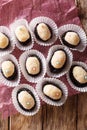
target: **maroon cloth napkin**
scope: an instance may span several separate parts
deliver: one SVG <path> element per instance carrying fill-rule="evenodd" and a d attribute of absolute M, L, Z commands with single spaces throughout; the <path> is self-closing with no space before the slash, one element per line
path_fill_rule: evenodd
<path fill-rule="evenodd" d="M 29 21 L 34 18 L 38 16 L 46 16 L 51 18 L 55 21 L 58 26 L 58 27 L 65 24 L 69 23 L 73 23 L 79 25 L 81 25 L 78 16 L 78 12 L 76 7 L 75 4 L 74 0 L 1 0 L 0 3 L 0 25 L 9 26 L 15 20 L 21 18 L 25 18 Z M 12 103 L 11 98 L 11 93 L 13 88 L 10 88 L 1 84 L 0 87 L 0 109 L 2 113 L 3 117 L 6 117 L 11 115 L 12 114 L 16 113 L 16 111 Z M 82 53 L 75 51 L 71 51 L 73 52 L 74 60 L 80 60 L 86 63 L 87 63 L 87 47 L 86 50 Z M 49 47 L 44 47 L 37 44 L 35 44 L 33 48 L 38 50 L 44 54 L 46 57 L 49 49 Z M 66 76 L 61 77 L 63 78 L 59 78 L 67 85 L 69 92 L 69 96 L 73 95 L 74 94 L 79 93 L 77 92 L 71 88 L 66 79 Z M 19 57 L 22 52 L 16 48 L 15 49 L 13 53 L 18 59 Z M 28 83 L 34 87 L 35 87 L 35 84 L 30 83 L 25 80 L 23 76 L 22 75 L 21 82 L 22 83 Z M 58 39 L 57 42 L 54 44 L 60 44 L 60 42 Z"/>

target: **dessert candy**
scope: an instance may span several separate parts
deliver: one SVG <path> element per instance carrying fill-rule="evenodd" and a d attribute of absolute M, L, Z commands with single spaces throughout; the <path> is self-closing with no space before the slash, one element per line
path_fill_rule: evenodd
<path fill-rule="evenodd" d="M 59 87 L 54 84 L 50 83 L 48 83 L 44 85 L 43 88 L 43 93 L 49 98 L 56 101 L 56 100 L 60 100 L 62 96 L 62 91 Z"/>
<path fill-rule="evenodd" d="M 49 63 L 50 67 L 50 69 L 53 73 L 57 73 L 61 71 L 64 67 L 67 61 L 67 55 L 65 51 L 63 50 L 56 50 L 53 54 L 51 58 Z"/>
<path fill-rule="evenodd" d="M 24 115 L 29 116 L 33 116 L 34 115 L 39 111 L 40 107 L 40 100 L 34 88 L 28 84 L 20 84 L 20 85 L 14 88 L 12 92 L 12 101 L 17 111 Z"/>
<path fill-rule="evenodd" d="M 20 89 L 17 94 L 17 99 L 20 106 L 23 110 L 27 111 L 32 110 L 35 106 L 36 102 L 35 104 L 35 99 L 33 94 L 32 93 L 32 92 L 25 88 L 26 89 Z"/>
<path fill-rule="evenodd" d="M 9 80 L 15 79 L 17 74 L 16 67 L 14 63 L 12 62 L 14 61 L 6 60 L 8 61 L 3 61 L 1 66 L 1 70 L 4 77 Z"/>
<path fill-rule="evenodd" d="M 10 42 L 8 37 L 4 34 L 0 32 L 0 49 L 5 49 L 9 46 Z"/>
<path fill-rule="evenodd" d="M 34 76 L 38 75 L 40 72 L 41 68 L 41 64 L 40 59 L 36 56 L 29 56 L 26 60 L 26 69 L 29 75 Z"/>
<path fill-rule="evenodd" d="M 49 40 L 49 38 L 50 40 L 52 36 L 52 32 L 51 27 L 48 27 L 50 26 L 45 23 L 40 23 L 36 25 L 35 30 L 35 34 L 37 38 L 38 39 L 45 42 Z"/>
<path fill-rule="evenodd" d="M 72 48 L 73 48 L 79 45 L 80 43 L 80 38 L 78 34 L 78 33 L 75 32 L 70 30 L 70 31 L 65 32 L 62 36 L 63 43 L 68 46 Z"/>
<path fill-rule="evenodd" d="M 63 105 L 67 98 L 68 94 L 68 90 L 65 84 L 61 81 L 57 79 L 53 78 L 44 78 L 42 79 L 37 83 L 36 88 L 38 94 L 42 100 L 46 103 L 50 105 L 56 106 L 60 106 Z"/>
<path fill-rule="evenodd" d="M 20 43 L 21 44 L 24 46 L 28 44 L 29 44 L 30 40 L 31 42 L 31 37 L 30 33 L 27 28 L 23 25 L 18 26 L 15 30 L 15 33 L 16 37 Z"/>
<path fill-rule="evenodd" d="M 71 81 L 78 87 L 83 87 L 87 86 L 87 72 L 82 66 L 78 65 L 73 65 L 70 70 L 70 73 L 69 71 Z"/>

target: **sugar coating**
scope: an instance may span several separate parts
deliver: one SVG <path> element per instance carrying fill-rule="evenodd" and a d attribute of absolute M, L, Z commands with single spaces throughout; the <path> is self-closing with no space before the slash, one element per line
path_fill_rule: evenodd
<path fill-rule="evenodd" d="M 4 76 L 8 78 L 8 77 L 12 76 L 15 70 L 15 65 L 10 61 L 4 61 L 1 66 L 2 71 L 4 75 Z"/>
<path fill-rule="evenodd" d="M 67 32 L 64 38 L 66 42 L 68 42 L 70 44 L 75 46 L 79 44 L 80 40 L 79 35 L 75 32 Z"/>
<path fill-rule="evenodd" d="M 34 104 L 35 106 L 35 102 L 34 98 L 30 95 L 32 94 L 30 94 L 26 91 L 21 91 L 18 95 L 18 100 L 21 105 L 26 109 L 30 110 L 32 108 L 33 108 Z"/>
<path fill-rule="evenodd" d="M 25 42 L 26 41 L 30 38 L 30 34 L 28 30 L 24 25 L 21 25 L 17 27 L 15 31 L 15 34 L 17 38 L 20 42 Z"/>
<path fill-rule="evenodd" d="M 35 57 L 28 57 L 26 61 L 26 68 L 29 74 L 35 75 L 39 73 L 40 71 L 40 62 L 37 57 L 33 56 Z"/>
<path fill-rule="evenodd" d="M 48 84 L 43 87 L 43 92 L 44 94 L 52 99 L 56 100 L 60 99 L 62 95 L 62 91 L 57 87 L 56 86 L 51 84 Z"/>
<path fill-rule="evenodd" d="M 0 32 L 0 48 L 3 49 L 7 47 L 9 43 L 9 41 L 8 37 L 4 35 L 4 34 Z"/>
<path fill-rule="evenodd" d="M 50 39 L 51 35 L 51 33 L 48 27 L 45 23 L 41 23 L 39 24 L 38 24 L 37 28 L 37 32 L 40 38 L 45 41 Z"/>
<path fill-rule="evenodd" d="M 55 52 L 54 53 L 51 60 L 51 65 L 55 68 L 57 69 L 62 68 L 66 61 L 66 55 L 64 51 L 60 50 L 59 50 Z"/>
<path fill-rule="evenodd" d="M 75 66 L 73 69 L 73 75 L 76 80 L 80 83 L 87 83 L 87 73 L 85 69 L 80 66 Z"/>

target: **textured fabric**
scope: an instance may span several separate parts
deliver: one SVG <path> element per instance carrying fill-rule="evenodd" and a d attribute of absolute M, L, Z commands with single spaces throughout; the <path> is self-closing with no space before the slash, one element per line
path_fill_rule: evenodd
<path fill-rule="evenodd" d="M 19 18 L 25 18 L 29 21 L 34 18 L 38 16 L 46 16 L 51 18 L 55 21 L 58 26 L 58 27 L 67 23 L 74 23 L 78 25 L 81 25 L 78 16 L 77 12 L 77 8 L 76 8 L 74 0 L 0 0 L 0 25 L 5 25 L 9 27 L 10 24 L 15 20 Z M 12 114 L 16 113 L 16 111 L 12 104 L 11 97 L 11 93 L 13 88 L 10 88 L 1 84 L 0 87 L 0 109 L 2 113 L 3 117 L 6 117 Z M 77 52 L 71 51 L 73 52 L 74 60 L 80 60 L 85 62 L 86 64 L 87 62 L 87 47 L 86 50 L 82 53 L 75 51 Z M 44 47 L 37 44 L 35 44 L 33 48 L 38 50 L 44 54 L 46 58 L 48 51 L 49 47 Z M 69 90 L 69 96 L 70 96 L 77 93 L 76 91 L 72 89 L 66 80 L 66 76 L 62 76 L 64 77 L 60 78 L 67 86 Z M 18 59 L 19 57 L 22 52 L 16 48 L 13 53 Z M 28 83 L 23 77 L 22 75 L 21 82 L 22 83 Z M 60 42 L 58 39 L 57 42 L 54 44 L 60 44 Z M 35 87 L 35 84 L 33 84 L 29 83 L 30 84 Z"/>

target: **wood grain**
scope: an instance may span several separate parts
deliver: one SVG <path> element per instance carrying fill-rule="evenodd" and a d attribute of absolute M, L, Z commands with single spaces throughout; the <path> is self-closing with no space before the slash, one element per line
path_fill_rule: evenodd
<path fill-rule="evenodd" d="M 87 35 L 87 0 L 76 0 L 77 2 L 78 11 L 79 17 L 83 26 L 84 29 Z"/>
<path fill-rule="evenodd" d="M 84 93 L 78 96 L 78 103 L 77 110 L 78 114 L 77 119 L 77 130 L 87 130 L 87 92 L 85 95 Z"/>
<path fill-rule="evenodd" d="M 76 103 L 77 96 L 72 96 L 74 97 L 70 97 L 67 101 L 66 104 L 61 107 L 55 107 L 51 106 L 44 104 L 46 105 L 43 105 L 38 114 L 32 117 L 26 117 L 22 115 L 18 114 L 14 116 L 11 117 L 10 122 L 10 130 L 38 130 L 59 130 L 57 129 L 62 130 L 76 130 L 76 107 L 77 101 Z M 72 129 L 71 127 L 72 125 Z"/>
<path fill-rule="evenodd" d="M 78 96 L 78 97 L 77 114 L 78 112 L 77 121 L 77 130 L 87 130 L 87 93 L 83 94 L 85 93 L 81 94 Z M 84 29 L 87 35 L 87 0 L 77 0 L 77 4 L 79 11 L 79 16 Z"/>
<path fill-rule="evenodd" d="M 39 113 L 32 117 L 27 117 L 20 114 L 18 114 L 14 116 L 13 115 L 10 119 L 10 130 L 42 130 L 42 117 L 43 119 L 42 114 L 42 109 L 39 110 L 41 111 L 37 112 Z"/>
<path fill-rule="evenodd" d="M 43 106 L 43 122 L 42 126 L 43 124 L 43 129 L 41 130 L 76 130 L 76 108 L 77 100 L 77 96 L 73 96 L 73 97 L 68 98 L 67 102 L 61 107 L 55 107 L 49 106 L 47 105 Z"/>
<path fill-rule="evenodd" d="M 4 120 L 4 118 L 3 120 L 0 114 L 0 130 L 8 130 L 8 119 Z"/>
<path fill-rule="evenodd" d="M 58 107 L 54 107 L 47 105 L 46 104 L 42 106 L 38 114 L 32 117 L 26 117 L 20 114 L 15 115 L 10 117 L 9 120 L 2 120 L 0 117 L 0 130 L 87 130 L 87 93 L 82 93 L 84 94 L 80 94 L 69 98 L 68 99 L 66 103 L 66 104 L 59 108 Z M 79 16 L 81 20 L 81 22 L 83 26 L 86 33 L 87 35 L 87 0 L 76 0 L 76 3 L 79 10 Z"/>

